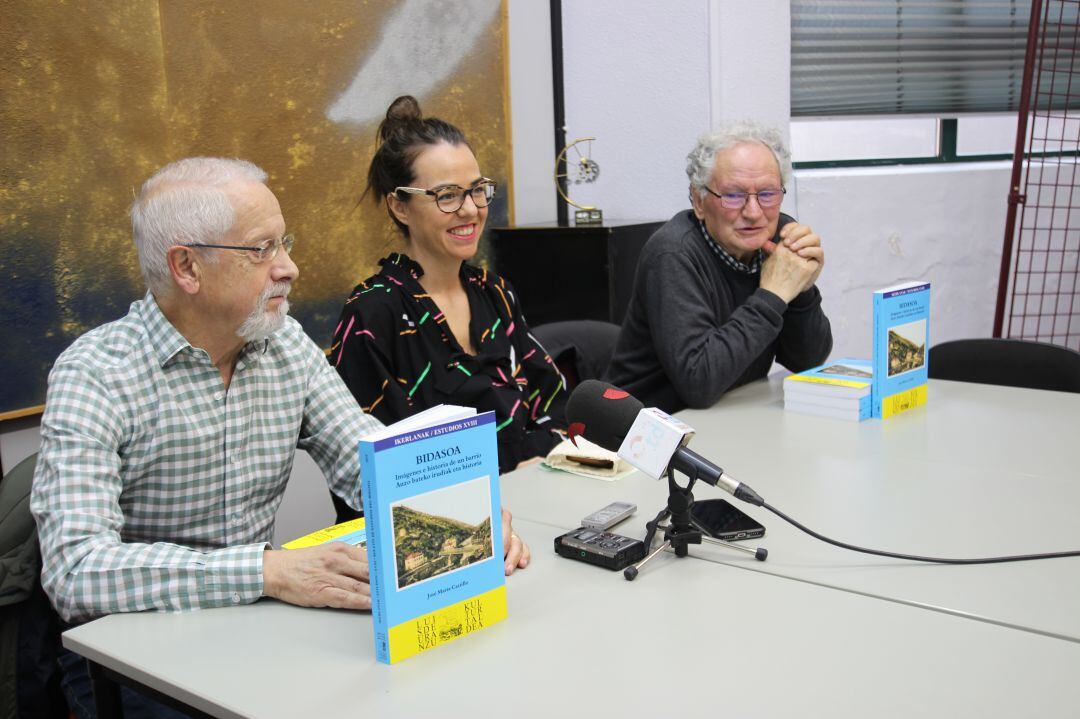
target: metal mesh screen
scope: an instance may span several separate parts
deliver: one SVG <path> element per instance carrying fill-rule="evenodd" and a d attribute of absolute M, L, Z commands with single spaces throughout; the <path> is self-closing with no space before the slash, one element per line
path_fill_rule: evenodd
<path fill-rule="evenodd" d="M 1049 342 L 1080 351 L 1080 265 L 1080 175 L 1076 153 L 1080 148 L 1080 112 L 1066 110 L 1080 102 L 1080 68 L 1076 54 L 1080 43 L 1080 0 L 1036 0 L 1032 7 L 1023 93 L 1020 110 L 994 331 L 995 336 Z"/>

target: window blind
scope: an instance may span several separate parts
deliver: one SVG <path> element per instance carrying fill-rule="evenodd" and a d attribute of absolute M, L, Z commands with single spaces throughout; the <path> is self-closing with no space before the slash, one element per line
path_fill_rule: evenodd
<path fill-rule="evenodd" d="M 1016 111 L 1021 90 L 1031 0 L 791 0 L 791 103 L 793 116 L 904 114 L 942 114 Z M 1072 71 L 1077 54 L 1075 33 L 1054 35 L 1054 25 L 1061 20 L 1050 16 L 1044 37 L 1043 57 L 1052 60 L 1049 70 Z M 1062 12 L 1071 13 L 1075 24 L 1076 3 L 1061 3 Z"/>

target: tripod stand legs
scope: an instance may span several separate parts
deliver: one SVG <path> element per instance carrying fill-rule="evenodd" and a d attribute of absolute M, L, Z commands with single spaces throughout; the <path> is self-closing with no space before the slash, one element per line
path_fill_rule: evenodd
<path fill-rule="evenodd" d="M 662 544 L 637 563 L 628 567 L 624 571 L 624 576 L 627 581 L 631 581 L 636 578 L 640 569 L 648 562 L 665 549 L 671 546 L 670 540 L 665 540 Z"/>
<path fill-rule="evenodd" d="M 768 550 L 761 547 L 754 549 L 723 540 L 711 537 L 703 534 L 702 539 L 703 541 L 723 546 L 727 548 L 736 550 L 751 554 L 759 561 L 765 561 L 768 555 Z"/>
<path fill-rule="evenodd" d="M 665 541 L 637 563 L 624 569 L 624 578 L 628 581 L 633 581 L 638 575 L 641 568 L 665 549 L 675 546 L 676 550 L 676 556 L 687 556 L 687 542 L 697 543 L 703 541 L 753 555 L 757 561 L 765 561 L 768 555 L 768 550 L 762 547 L 754 549 L 711 537 L 701 532 L 695 532 L 701 538 L 696 542 L 683 535 L 676 534 L 678 545 L 673 544 L 672 529 L 671 525 L 658 525 L 663 516 L 659 516 L 652 522 L 648 523 L 647 546 L 651 546 L 651 541 L 657 529 L 665 529 Z M 680 544 L 683 550 L 681 555 L 678 551 Z"/>
<path fill-rule="evenodd" d="M 631 581 L 635 579 L 643 566 L 665 549 L 671 547 L 678 558 L 688 556 L 688 544 L 700 544 L 703 540 L 754 555 L 756 560 L 764 562 L 769 552 L 763 548 L 751 549 L 711 537 L 695 521 L 691 514 L 694 498 L 691 490 L 697 478 L 696 472 L 690 477 L 685 487 L 679 486 L 675 479 L 675 469 L 672 463 L 667 470 L 669 490 L 667 506 L 659 512 L 654 519 L 646 523 L 647 532 L 644 542 L 647 550 L 651 547 L 658 530 L 663 530 L 664 542 L 637 563 L 626 568 L 623 573 L 626 580 Z M 666 519 L 671 519 L 667 525 L 660 524 Z"/>

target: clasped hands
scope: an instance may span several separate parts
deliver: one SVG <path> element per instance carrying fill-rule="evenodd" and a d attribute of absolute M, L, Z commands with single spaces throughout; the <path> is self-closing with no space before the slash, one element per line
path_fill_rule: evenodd
<path fill-rule="evenodd" d="M 371 608 L 370 577 L 366 549 L 341 542 L 333 542 L 312 547 L 290 550 L 266 550 L 263 555 L 263 594 L 299 606 L 328 607 L 367 610 Z M 502 535 L 505 554 L 504 569 L 507 576 L 528 565 L 531 555 L 528 547 L 512 528 L 512 515 L 504 508 L 502 514 Z"/>
<path fill-rule="evenodd" d="M 820 274 L 824 263 L 824 255 L 820 238 L 809 226 L 798 223 L 789 223 L 780 230 L 781 241 L 777 245 L 767 241 L 762 249 L 767 255 L 762 265 L 760 287 L 774 293 L 786 303 L 790 303 L 796 296 L 812 287 Z"/>

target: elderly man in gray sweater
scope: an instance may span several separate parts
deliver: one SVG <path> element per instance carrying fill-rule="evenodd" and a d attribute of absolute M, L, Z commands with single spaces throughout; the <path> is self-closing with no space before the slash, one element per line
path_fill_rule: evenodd
<path fill-rule="evenodd" d="M 652 236 L 639 258 L 632 297 L 606 378 L 646 403 L 672 413 L 686 407 L 711 407 L 727 390 L 766 376 L 774 360 L 793 371 L 802 371 L 825 361 L 833 345 L 830 324 L 821 307 L 821 296 L 815 284 L 825 261 L 820 239 L 810 228 L 779 212 L 790 170 L 790 155 L 778 131 L 742 121 L 702 136 L 687 161 L 692 209 L 679 212 Z"/>

